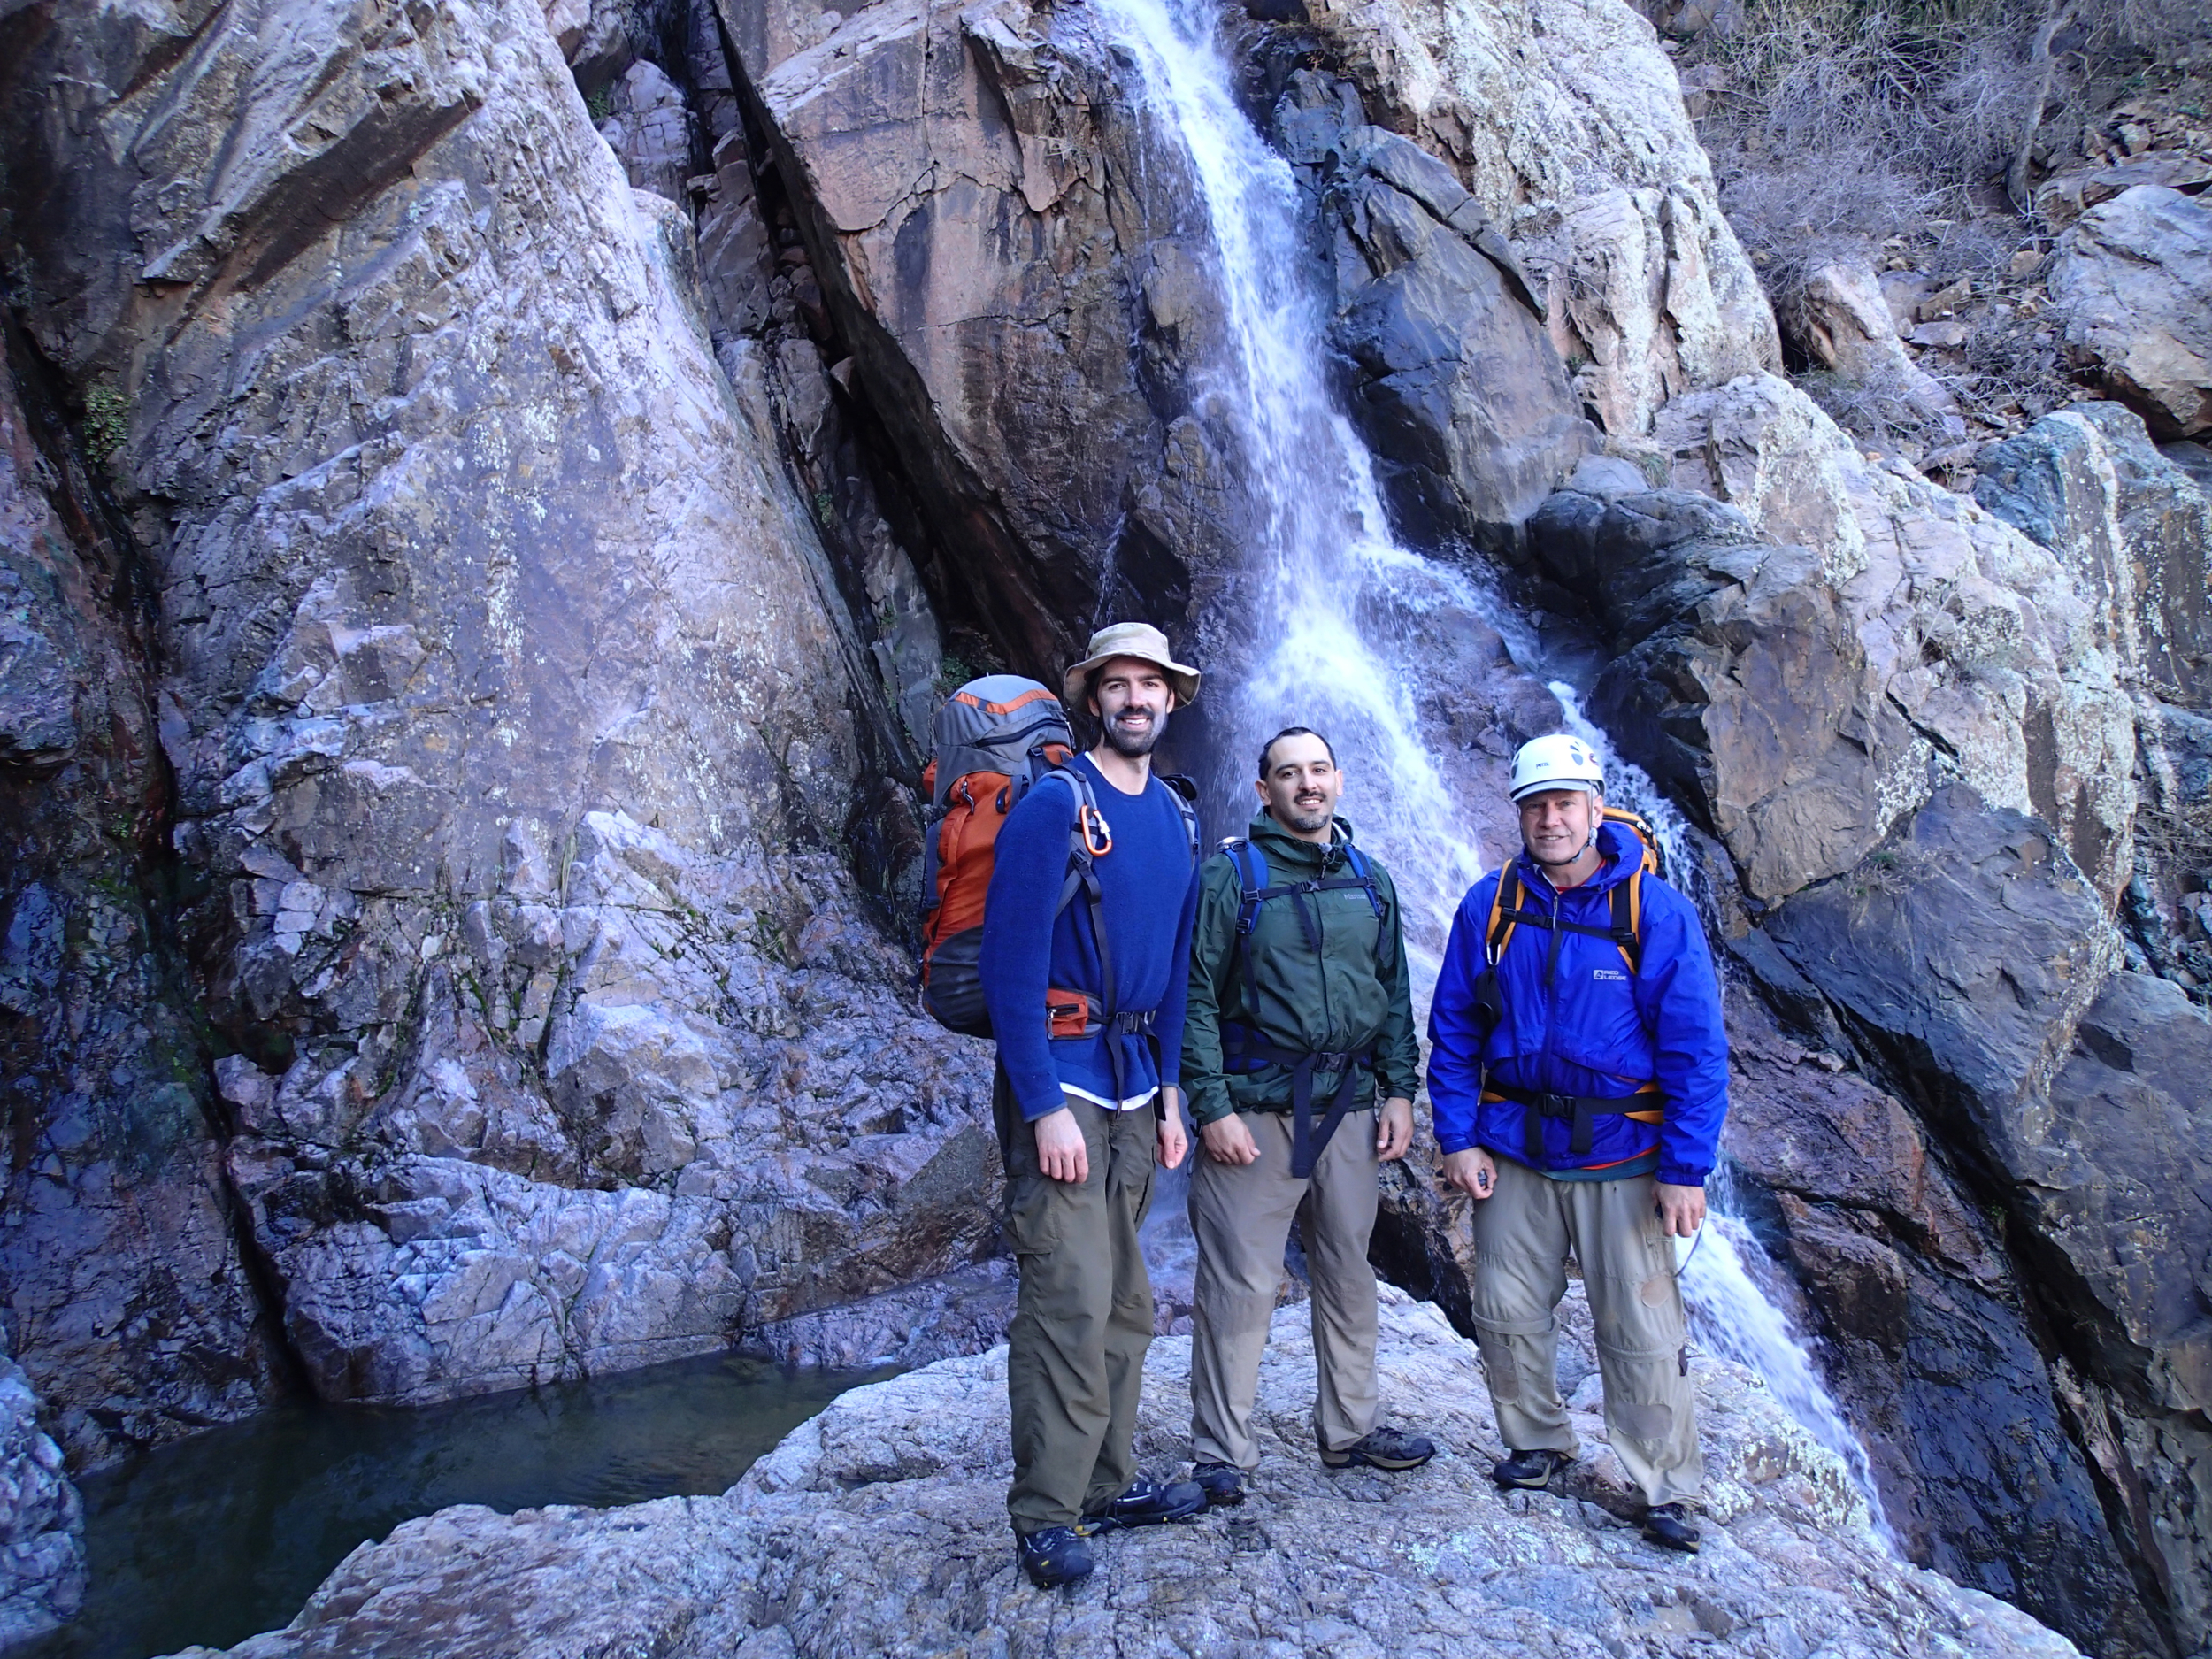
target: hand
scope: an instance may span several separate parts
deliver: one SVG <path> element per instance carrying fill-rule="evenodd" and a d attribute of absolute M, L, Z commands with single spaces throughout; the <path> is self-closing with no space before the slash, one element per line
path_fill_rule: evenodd
<path fill-rule="evenodd" d="M 1496 1183 L 1495 1166 L 1490 1154 L 1480 1147 L 1445 1155 L 1442 1166 L 1442 1177 L 1447 1185 L 1463 1191 L 1478 1200 L 1486 1200 L 1494 1193 Z"/>
<path fill-rule="evenodd" d="M 1259 1151 L 1248 1128 L 1238 1115 L 1232 1113 L 1202 1126 L 1201 1133 L 1208 1156 L 1217 1163 L 1237 1165 L 1251 1164 L 1259 1157 Z"/>
<path fill-rule="evenodd" d="M 1657 1204 L 1664 1234 L 1688 1238 L 1694 1234 L 1705 1217 L 1707 1204 L 1702 1186 L 1675 1185 L 1661 1182 L 1656 1184 Z"/>
<path fill-rule="evenodd" d="M 1178 1090 L 1164 1087 L 1162 1090 L 1163 1112 L 1157 1119 L 1157 1161 L 1161 1167 L 1171 1170 L 1179 1166 L 1187 1149 L 1188 1141 Z"/>
<path fill-rule="evenodd" d="M 1402 1158 L 1409 1147 L 1413 1133 L 1412 1102 L 1403 1097 L 1393 1097 L 1384 1102 L 1379 1114 L 1376 1141 L 1379 1161 L 1388 1162 Z"/>
<path fill-rule="evenodd" d="M 1065 1106 L 1034 1121 L 1033 1127 L 1041 1170 L 1049 1179 L 1079 1185 L 1088 1179 L 1087 1142 L 1071 1110 Z"/>

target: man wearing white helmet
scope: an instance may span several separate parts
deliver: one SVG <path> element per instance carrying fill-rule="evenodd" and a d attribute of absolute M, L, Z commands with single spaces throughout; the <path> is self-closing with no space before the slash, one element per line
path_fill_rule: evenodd
<path fill-rule="evenodd" d="M 1525 850 L 1512 864 L 1476 883 L 1457 910 L 1432 1007 L 1429 1089 L 1446 1181 L 1475 1197 L 1471 1311 L 1506 1455 L 1493 1471 L 1502 1487 L 1541 1487 L 1576 1457 L 1577 1445 L 1557 1385 L 1555 1309 L 1565 1290 L 1568 1250 L 1580 1263 L 1593 1316 L 1611 1448 L 1645 1497 L 1644 1536 L 1662 1547 L 1694 1553 L 1701 1540 L 1688 1509 L 1701 1489 L 1701 1466 L 1687 1372 L 1686 1330 L 1671 1240 L 1696 1232 L 1726 1110 L 1727 1051 L 1714 968 L 1695 909 L 1647 865 L 1647 844 L 1632 827 L 1605 817 L 1601 758 L 1579 738 L 1554 733 L 1522 747 L 1511 780 Z"/>

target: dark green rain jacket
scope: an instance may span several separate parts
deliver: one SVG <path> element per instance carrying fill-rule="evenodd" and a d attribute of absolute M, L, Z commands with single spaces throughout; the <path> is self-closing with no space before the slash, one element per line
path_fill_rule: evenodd
<path fill-rule="evenodd" d="M 1220 1031 L 1223 1019 L 1256 1025 L 1268 1043 L 1306 1053 L 1376 1051 L 1376 1070 L 1359 1077 L 1354 1110 L 1373 1105 L 1378 1080 L 1386 1097 L 1413 1098 L 1418 1087 L 1418 1059 L 1398 902 L 1389 876 L 1371 856 L 1367 860 L 1386 909 L 1379 926 L 1388 938 L 1379 965 L 1379 925 L 1367 895 L 1356 887 L 1307 895 L 1322 942 L 1318 956 L 1309 943 L 1288 895 L 1262 904 L 1250 942 L 1257 1012 L 1246 1006 L 1246 978 L 1236 936 L 1242 889 L 1234 863 L 1218 852 L 1202 866 L 1182 1055 L 1181 1084 L 1201 1126 L 1239 1110 L 1289 1111 L 1292 1106 L 1291 1068 L 1273 1065 L 1250 1073 L 1224 1074 Z M 1290 835 L 1263 811 L 1253 818 L 1247 837 L 1267 856 L 1271 886 L 1349 875 L 1341 848 L 1351 839 L 1350 826 L 1340 817 L 1333 842 L 1325 848 Z M 1325 1103 L 1339 1084 L 1336 1073 L 1313 1074 L 1314 1100 Z"/>

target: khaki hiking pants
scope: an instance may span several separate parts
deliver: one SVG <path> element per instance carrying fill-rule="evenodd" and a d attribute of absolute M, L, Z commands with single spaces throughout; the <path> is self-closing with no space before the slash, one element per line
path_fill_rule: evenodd
<path fill-rule="evenodd" d="M 1007 1231 L 1019 1273 L 1017 1313 L 1009 1331 L 1008 1386 L 1015 1471 L 1007 1505 L 1017 1533 L 1075 1524 L 1085 1512 L 1098 1512 L 1128 1488 L 1136 1475 L 1133 1440 L 1144 1361 L 1155 1327 L 1153 1296 L 1137 1236 L 1152 1197 L 1156 1119 L 1149 1108 L 1118 1112 L 1066 1095 L 1087 1139 L 1089 1176 L 1079 1185 L 1052 1180 L 1039 1167 L 1033 1130 L 1022 1120 L 1002 1069 L 995 1081 L 994 1110 L 1007 1161 Z"/>
<path fill-rule="evenodd" d="M 1472 1205 L 1473 1275 L 1471 1312 L 1501 1436 L 1509 1450 L 1555 1449 L 1574 1455 L 1578 1446 L 1557 1386 L 1555 1308 L 1568 1287 L 1564 1264 L 1570 1248 L 1581 1265 L 1594 1327 L 1610 1446 L 1652 1505 L 1697 1496 L 1702 1472 L 1690 1383 L 1684 1372 L 1686 1326 L 1671 1240 L 1661 1232 L 1653 1175 L 1596 1181 L 1555 1181 L 1501 1154 L 1494 1194 Z"/>
<path fill-rule="evenodd" d="M 1312 1329 L 1317 1371 L 1314 1424 L 1321 1446 L 1333 1452 L 1363 1439 L 1377 1421 L 1377 1294 L 1367 1251 L 1378 1209 L 1377 1115 L 1372 1108 L 1345 1115 L 1307 1181 L 1291 1176 L 1292 1120 L 1286 1113 L 1240 1113 L 1260 1151 L 1258 1161 L 1241 1166 L 1216 1163 L 1195 1141 L 1187 1208 L 1197 1249 L 1191 1371 L 1194 1459 L 1256 1469 L 1260 1456 L 1251 1429 L 1259 1369 L 1279 1285 L 1289 1226 L 1302 1213 L 1302 1237 L 1310 1277 Z"/>

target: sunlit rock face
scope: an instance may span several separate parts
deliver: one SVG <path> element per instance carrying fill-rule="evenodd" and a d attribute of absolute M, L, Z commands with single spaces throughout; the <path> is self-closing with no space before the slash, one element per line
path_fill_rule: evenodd
<path fill-rule="evenodd" d="M 1259 1385 L 1260 1465 L 1248 1502 L 1193 1523 L 1105 1536 L 1097 1575 L 1071 1592 L 1038 1592 L 1018 1571 L 1005 1518 L 1004 1349 L 949 1362 L 850 1394 L 796 1431 L 723 1498 L 669 1500 L 621 1510 L 442 1511 L 354 1552 L 288 1626 L 230 1649 L 234 1659 L 280 1659 L 386 1647 L 469 1656 L 649 1651 L 674 1655 L 1101 1652 L 1160 1656 L 1228 1649 L 1378 1653 L 1483 1645 L 1562 1656 L 1697 1640 L 1708 1650 L 1755 1656 L 1834 1648 L 1897 1656 L 1959 1648 L 1992 1656 L 2073 1655 L 2073 1646 L 2008 1607 L 1884 1554 L 1839 1464 L 1786 1418 L 1748 1372 L 1704 1361 L 1695 1369 L 1707 1463 L 1709 1538 L 1694 1570 L 1640 1541 L 1617 1464 L 1605 1447 L 1586 1311 L 1578 1292 L 1562 1310 L 1575 1422 L 1588 1456 L 1563 1492 L 1501 1496 L 1487 1472 L 1499 1450 L 1475 1348 L 1428 1307 L 1386 1295 L 1379 1377 L 1392 1420 L 1420 1425 L 1444 1447 L 1434 1463 L 1409 1475 L 1324 1471 L 1311 1446 L 1312 1347 L 1304 1308 L 1278 1313 Z M 1187 1338 L 1155 1343 L 1136 1436 L 1141 1458 L 1160 1463 L 1188 1454 Z"/>
<path fill-rule="evenodd" d="M 206 1224 L 190 1208 L 212 1186 L 211 1130 L 290 1346 L 319 1394 L 419 1400 L 719 1346 L 752 1325 L 959 1264 L 987 1241 L 992 1169 L 979 1050 L 923 1029 L 905 1002 L 906 968 L 840 856 L 884 812 L 885 695 L 780 455 L 762 380 L 723 372 L 702 320 L 688 213 L 633 183 L 597 133 L 540 10 L 527 5 L 340 12 L 274 3 L 226 11 L 49 9 L 12 71 L 12 273 L 26 327 L 48 360 L 123 411 L 111 470 L 146 567 L 158 748 L 174 778 L 159 830 L 176 862 L 178 944 L 210 1048 L 185 1060 L 175 1156 L 199 1171 L 128 1237 L 93 1226 L 101 1186 L 71 1174 L 65 1104 L 34 1099 L 19 1141 L 53 1146 L 76 1233 L 11 1233 L 18 1299 L 72 1300 L 38 1286 L 143 1271 L 161 1278 L 235 1246 L 222 1198 Z M 129 1414 L 150 1385 L 53 1359 L 52 1407 Z M 208 1345 L 250 1354 L 248 1308 Z M 23 1322 L 26 1365 L 48 1366 L 48 1327 Z M 665 91 L 633 74 L 632 116 L 665 105 Z M 18 1206 L 34 1217 L 50 1187 L 19 1182 Z"/>

